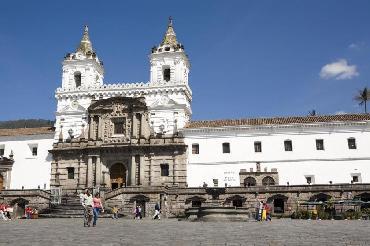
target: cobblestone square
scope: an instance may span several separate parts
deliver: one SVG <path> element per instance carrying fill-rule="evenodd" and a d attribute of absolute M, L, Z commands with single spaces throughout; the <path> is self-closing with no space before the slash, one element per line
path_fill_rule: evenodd
<path fill-rule="evenodd" d="M 159 221 L 145 220 L 140 221 L 124 219 L 117 220 L 107 219 L 99 219 L 97 227 L 84 228 L 81 219 L 41 219 L 37 220 L 0 221 L 0 245 L 230 245 L 350 245 L 369 245 L 370 237 L 370 221 L 316 221 L 281 219 L 270 222 L 194 222 L 171 220 L 163 220 Z"/>

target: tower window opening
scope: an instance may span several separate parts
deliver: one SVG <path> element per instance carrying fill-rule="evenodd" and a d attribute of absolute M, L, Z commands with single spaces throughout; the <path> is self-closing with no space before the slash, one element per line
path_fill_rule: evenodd
<path fill-rule="evenodd" d="M 74 75 L 74 77 L 76 88 L 81 86 L 81 73 L 80 72 L 76 72 Z"/>
<path fill-rule="evenodd" d="M 163 70 L 163 77 L 165 81 L 170 81 L 170 68 L 167 68 Z"/>
<path fill-rule="evenodd" d="M 170 47 L 166 47 L 165 50 L 166 51 L 170 51 Z"/>

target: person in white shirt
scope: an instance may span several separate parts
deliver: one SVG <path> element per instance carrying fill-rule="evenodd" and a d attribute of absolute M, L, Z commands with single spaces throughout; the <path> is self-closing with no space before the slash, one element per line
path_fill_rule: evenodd
<path fill-rule="evenodd" d="M 93 197 L 88 189 L 87 191 L 86 189 L 86 193 L 83 198 L 83 206 L 84 206 L 87 219 L 85 224 L 85 218 L 84 221 L 84 226 L 88 225 L 86 226 L 90 227 L 91 226 L 91 222 L 93 217 Z"/>

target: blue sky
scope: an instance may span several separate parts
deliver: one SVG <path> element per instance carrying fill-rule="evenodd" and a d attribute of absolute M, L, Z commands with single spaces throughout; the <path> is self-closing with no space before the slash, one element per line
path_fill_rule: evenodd
<path fill-rule="evenodd" d="M 184 45 L 191 62 L 190 85 L 193 91 L 193 119 L 211 119 L 305 115 L 314 108 L 319 114 L 333 114 L 339 112 L 361 112 L 362 110 L 353 99 L 357 90 L 370 85 L 370 1 L 312 0 L 308 1 L 199 1 L 195 0 L 178 2 L 170 1 L 16 1 L 0 1 L 0 106 L 0 120 L 27 118 L 37 118 L 54 119 L 56 104 L 53 91 L 61 85 L 61 63 L 65 54 L 75 50 L 81 37 L 83 24 L 88 24 L 93 45 L 100 59 L 105 63 L 105 83 L 149 81 L 148 55 L 152 46 L 160 42 L 165 31 L 168 16 L 173 16 L 175 29 L 178 38 Z"/>

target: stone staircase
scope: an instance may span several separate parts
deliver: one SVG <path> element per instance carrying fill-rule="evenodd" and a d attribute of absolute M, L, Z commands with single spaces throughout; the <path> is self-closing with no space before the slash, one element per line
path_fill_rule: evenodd
<path fill-rule="evenodd" d="M 61 200 L 61 204 L 55 205 L 51 205 L 49 209 L 40 214 L 39 215 L 40 218 L 83 218 L 84 210 L 80 202 L 80 198 L 78 196 L 74 195 L 64 195 Z M 104 214 L 100 214 L 99 218 L 111 218 L 112 216 L 111 214 L 103 213 Z"/>

